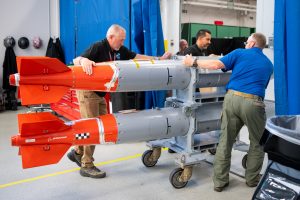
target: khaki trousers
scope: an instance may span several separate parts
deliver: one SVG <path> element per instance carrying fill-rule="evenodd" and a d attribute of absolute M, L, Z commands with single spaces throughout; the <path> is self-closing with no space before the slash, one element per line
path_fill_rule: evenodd
<path fill-rule="evenodd" d="M 104 97 L 99 97 L 95 92 L 91 91 L 77 90 L 76 92 L 79 105 L 80 113 L 82 119 L 84 118 L 88 118 L 97 117 L 101 115 L 107 114 L 107 107 L 106 101 Z M 74 148 L 77 153 L 83 155 L 81 161 L 82 167 L 92 167 L 94 166 L 93 162 L 94 160 L 93 156 L 95 148 L 95 145 L 86 145 L 82 146 L 75 146 Z"/>
<path fill-rule="evenodd" d="M 250 146 L 247 159 L 247 168 L 245 174 L 245 178 L 248 183 L 251 184 L 256 181 L 256 177 L 260 172 L 262 167 L 264 156 L 263 148 L 258 144 L 264 131 L 266 121 L 265 106 L 263 100 L 259 97 L 249 98 L 235 95 L 233 91 L 229 91 L 225 96 L 222 113 L 221 134 L 214 161 L 214 174 L 213 179 L 215 187 L 222 187 L 229 182 L 229 173 L 231 161 L 231 153 L 233 145 L 239 132 L 243 125 L 247 126 L 249 134 Z"/>

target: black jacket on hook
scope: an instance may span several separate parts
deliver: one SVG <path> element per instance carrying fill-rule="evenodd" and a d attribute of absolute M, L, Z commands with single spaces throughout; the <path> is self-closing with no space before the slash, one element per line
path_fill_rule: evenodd
<path fill-rule="evenodd" d="M 14 51 L 12 47 L 7 47 L 5 53 L 5 55 L 3 65 L 3 83 L 2 88 L 7 91 L 16 91 L 16 87 L 9 84 L 9 75 L 17 73 L 17 69 L 16 56 Z"/>
<path fill-rule="evenodd" d="M 46 55 L 48 57 L 57 58 L 64 63 L 65 63 L 65 58 L 63 50 L 61 46 L 61 44 L 59 38 L 54 39 L 51 37 L 50 37 L 47 48 Z"/>

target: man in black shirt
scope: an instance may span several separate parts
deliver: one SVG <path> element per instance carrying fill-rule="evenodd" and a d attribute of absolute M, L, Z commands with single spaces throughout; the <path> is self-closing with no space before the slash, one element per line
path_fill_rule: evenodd
<path fill-rule="evenodd" d="M 198 31 L 196 35 L 196 43 L 193 45 L 189 47 L 184 51 L 184 55 L 191 54 L 189 55 L 196 56 L 208 56 L 207 49 L 211 42 L 211 33 L 209 30 L 205 29 L 202 29 Z"/>
<path fill-rule="evenodd" d="M 93 72 L 93 67 L 96 62 L 101 62 L 118 60 L 141 59 L 153 59 L 152 56 L 141 55 L 131 51 L 123 45 L 126 38 L 126 32 L 124 28 L 120 26 L 115 24 L 110 27 L 107 32 L 106 39 L 95 43 L 89 48 L 80 56 L 73 60 L 74 65 L 81 65 L 84 72 L 90 76 Z M 104 97 L 106 93 L 104 92 L 95 92 L 91 91 L 77 90 L 77 96 L 79 104 L 81 118 L 88 118 L 97 117 L 101 115 L 107 114 L 107 105 Z M 80 172 L 82 176 L 94 178 L 102 178 L 106 176 L 105 172 L 98 169 L 93 163 L 94 160 L 93 155 L 95 149 L 95 145 L 86 145 L 82 146 L 76 146 L 67 155 L 70 160 L 74 162 L 81 167 Z M 161 57 L 156 59 L 165 59 L 170 58 L 171 54 L 167 52 Z"/>
<path fill-rule="evenodd" d="M 189 47 L 184 51 L 184 55 L 201 56 L 208 56 L 208 54 L 207 49 L 211 42 L 211 33 L 209 30 L 205 29 L 201 29 L 197 32 L 196 37 L 196 43 L 193 45 Z M 211 91 L 211 89 L 202 89 L 202 91 Z M 196 92 L 200 92 L 200 88 L 196 88 Z"/>

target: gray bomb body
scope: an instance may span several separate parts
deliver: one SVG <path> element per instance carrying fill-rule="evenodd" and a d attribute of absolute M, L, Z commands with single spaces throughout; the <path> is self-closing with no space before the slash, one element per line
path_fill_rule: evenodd
<path fill-rule="evenodd" d="M 135 61 L 132 60 L 128 61 L 117 61 L 112 64 L 115 66 L 116 74 L 115 80 L 118 79 L 118 86 L 115 92 L 147 91 L 156 90 L 167 90 L 176 89 L 181 90 L 185 89 L 189 85 L 191 78 L 191 69 L 184 66 L 181 60 L 148 61 Z M 195 82 L 195 87 L 214 87 L 221 86 L 225 85 L 228 81 L 231 73 L 224 73 L 220 70 L 212 71 L 199 69 L 198 71 L 199 81 Z"/>
<path fill-rule="evenodd" d="M 117 123 L 118 129 L 118 138 L 117 143 L 126 143 L 147 141 L 159 139 L 169 138 L 177 136 L 182 136 L 187 134 L 189 127 L 189 119 L 183 113 L 181 108 L 164 108 L 160 109 L 144 110 L 143 111 L 128 113 L 129 114 L 119 113 L 114 114 Z"/>

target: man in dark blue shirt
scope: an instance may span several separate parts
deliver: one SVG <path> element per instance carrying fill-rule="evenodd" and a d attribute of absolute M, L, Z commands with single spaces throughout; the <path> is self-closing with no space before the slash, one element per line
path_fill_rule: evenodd
<path fill-rule="evenodd" d="M 229 173 L 232 147 L 239 132 L 243 125 L 247 126 L 249 132 L 250 146 L 247 159 L 245 176 L 246 184 L 250 187 L 256 187 L 259 181 L 261 168 L 263 163 L 264 155 L 262 148 L 259 144 L 259 142 L 264 130 L 266 121 L 265 106 L 263 101 L 265 96 L 265 90 L 268 84 L 273 71 L 273 65 L 269 59 L 263 54 L 262 50 L 266 44 L 266 39 L 264 35 L 259 33 L 254 33 L 247 40 L 245 49 L 238 49 L 217 60 L 194 60 L 191 56 L 187 56 L 184 62 L 185 65 L 207 69 L 222 69 L 224 72 L 232 69 L 232 74 L 227 85 L 227 93 L 224 100 L 222 114 L 221 134 L 215 157 L 214 166 L 214 190 L 220 192 L 229 185 Z"/>

